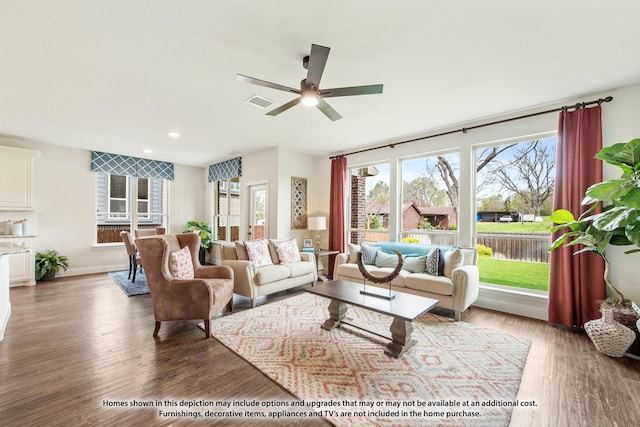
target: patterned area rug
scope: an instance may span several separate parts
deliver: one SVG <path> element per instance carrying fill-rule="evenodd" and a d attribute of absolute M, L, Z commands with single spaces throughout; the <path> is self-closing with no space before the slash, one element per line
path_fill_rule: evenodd
<path fill-rule="evenodd" d="M 211 332 L 221 342 L 308 405 L 314 402 L 334 402 L 339 407 L 324 407 L 321 415 L 337 426 L 377 425 L 382 426 L 444 425 L 449 426 L 508 426 L 530 345 L 529 341 L 432 314 L 425 314 L 414 323 L 414 336 L 419 342 L 400 358 L 395 359 L 384 354 L 385 339 L 347 326 L 330 331 L 321 330 L 320 326 L 328 317 L 328 299 L 307 293 L 213 320 Z M 389 335 L 390 317 L 349 306 L 347 315 L 352 321 Z"/>
<path fill-rule="evenodd" d="M 150 292 L 144 271 L 138 271 L 136 274 L 136 280 L 134 284 L 127 277 L 129 273 L 127 269 L 126 271 L 110 272 L 109 275 L 114 281 L 123 291 L 128 296 L 134 296 L 138 295 L 149 294 Z"/>

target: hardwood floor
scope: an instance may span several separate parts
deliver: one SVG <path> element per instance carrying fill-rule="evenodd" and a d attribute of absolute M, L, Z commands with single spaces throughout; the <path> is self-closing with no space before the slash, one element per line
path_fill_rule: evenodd
<path fill-rule="evenodd" d="M 154 322 L 150 295 L 127 298 L 105 273 L 58 279 L 35 287 L 11 288 L 12 313 L 4 339 L 0 344 L 0 424 L 8 426 L 133 425 L 156 425 L 161 426 L 194 424 L 192 419 L 159 418 L 155 409 L 112 407 L 104 401 L 195 400 L 295 400 L 290 394 L 214 339 L 205 339 L 196 321 L 163 323 L 158 339 L 152 337 Z M 536 408 L 514 408 L 511 426 L 640 426 L 640 361 L 627 358 L 612 359 L 597 352 L 586 335 L 567 332 L 550 326 L 544 322 L 472 307 L 462 318 L 466 322 L 530 339 L 532 344 L 520 387 L 519 399 L 535 401 Z M 207 420 L 205 424 L 255 426 L 269 425 L 264 419 Z M 321 419 L 288 419 L 290 425 L 318 426 L 331 424 Z M 249 309 L 249 300 L 237 296 L 235 310 Z M 276 299 L 290 296 L 294 291 L 269 298 Z M 271 425 L 287 425 L 281 421 Z"/>

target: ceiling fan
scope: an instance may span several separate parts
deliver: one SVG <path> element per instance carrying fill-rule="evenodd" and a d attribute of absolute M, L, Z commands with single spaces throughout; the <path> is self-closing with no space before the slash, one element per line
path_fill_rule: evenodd
<path fill-rule="evenodd" d="M 363 86 L 347 87 L 327 89 L 319 89 L 320 82 L 328 56 L 330 48 L 314 44 L 312 44 L 310 55 L 303 58 L 303 66 L 307 71 L 306 79 L 302 79 L 299 89 L 289 87 L 239 74 L 236 75 L 236 80 L 270 88 L 297 94 L 301 96 L 273 110 L 269 111 L 266 115 L 275 116 L 301 103 L 311 106 L 315 106 L 330 119 L 334 121 L 341 119 L 341 115 L 326 102 L 323 98 L 346 96 L 374 94 L 382 93 L 384 85 L 380 84 Z"/>

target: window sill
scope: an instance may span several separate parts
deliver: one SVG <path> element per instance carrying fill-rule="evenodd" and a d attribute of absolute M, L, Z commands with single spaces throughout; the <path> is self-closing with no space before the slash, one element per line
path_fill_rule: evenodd
<path fill-rule="evenodd" d="M 528 317 L 546 321 L 548 320 L 548 293 L 543 291 L 525 289 L 485 283 L 481 283 L 479 287 L 479 294 L 478 299 L 474 305 L 489 309 Z"/>
<path fill-rule="evenodd" d="M 111 243 L 94 243 L 92 246 L 92 248 L 107 248 L 120 247 L 124 246 L 124 243 L 122 242 L 113 242 Z"/>

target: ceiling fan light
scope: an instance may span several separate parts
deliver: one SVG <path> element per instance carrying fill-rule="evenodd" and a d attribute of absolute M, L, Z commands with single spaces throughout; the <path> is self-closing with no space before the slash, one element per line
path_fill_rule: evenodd
<path fill-rule="evenodd" d="M 301 101 L 304 105 L 311 106 L 315 106 L 319 103 L 318 96 L 314 91 L 306 91 L 304 92 L 303 92 L 301 97 Z"/>

